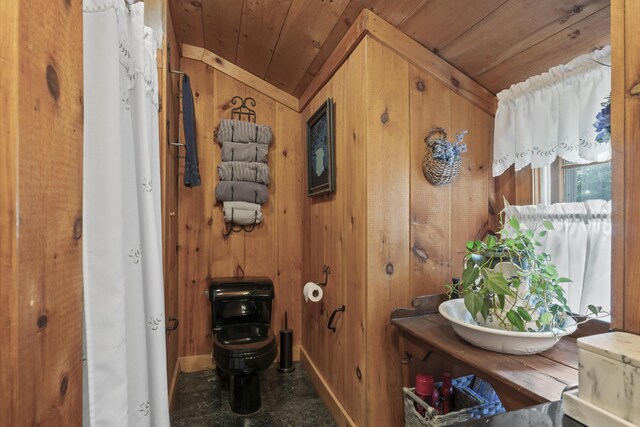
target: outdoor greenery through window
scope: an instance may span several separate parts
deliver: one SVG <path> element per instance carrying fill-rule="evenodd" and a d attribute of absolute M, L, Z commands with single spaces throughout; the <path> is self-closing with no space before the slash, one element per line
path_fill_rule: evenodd
<path fill-rule="evenodd" d="M 598 199 L 605 200 L 611 200 L 611 181 L 612 173 L 610 161 L 597 163 L 583 164 L 576 164 L 558 158 L 552 165 L 539 169 L 537 174 L 539 185 L 538 203 L 548 204 L 566 202 L 581 202 Z"/>
<path fill-rule="evenodd" d="M 581 202 L 594 199 L 611 200 L 611 162 L 598 163 L 583 165 L 574 164 L 564 161 L 562 166 L 564 202 Z"/>

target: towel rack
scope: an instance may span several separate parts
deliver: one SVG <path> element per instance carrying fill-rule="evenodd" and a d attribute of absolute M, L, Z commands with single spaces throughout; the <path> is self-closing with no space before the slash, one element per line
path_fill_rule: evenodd
<path fill-rule="evenodd" d="M 182 143 L 176 142 L 169 142 L 168 144 L 171 146 L 184 147 L 186 148 L 186 145 Z M 186 156 L 177 155 L 176 157 L 179 159 L 184 159 Z"/>
<path fill-rule="evenodd" d="M 172 142 L 168 141 L 168 145 L 173 146 L 186 148 L 186 145 L 182 143 L 176 142 Z M 173 70 L 169 68 L 169 73 L 176 74 L 184 76 L 185 74 L 184 72 L 177 70 Z M 181 91 L 180 88 L 180 84 L 178 81 L 177 86 L 180 98 L 182 97 Z M 176 158 L 180 159 L 184 159 L 186 156 L 177 155 Z M 170 49 L 169 51 L 169 56 L 170 54 Z"/>
<path fill-rule="evenodd" d="M 240 101 L 241 105 L 231 110 L 231 119 L 243 120 L 241 119 L 246 116 L 246 120 L 255 124 L 256 122 L 256 112 L 252 109 L 247 106 L 247 102 L 250 102 L 252 107 L 256 107 L 256 102 L 253 98 L 249 97 L 243 99 L 239 96 L 234 96 L 231 101 L 232 104 L 235 105 Z"/>
<path fill-rule="evenodd" d="M 236 105 L 239 103 L 241 104 L 231 110 L 231 119 L 241 120 L 256 124 L 256 112 L 247 105 L 248 103 L 252 107 L 256 107 L 256 101 L 251 97 L 243 98 L 236 95 L 230 101 L 232 105 Z M 222 234 L 223 238 L 228 238 L 232 233 L 236 233 L 241 231 L 250 232 L 254 230 L 256 224 L 246 225 L 241 225 L 230 222 L 225 224 Z"/>

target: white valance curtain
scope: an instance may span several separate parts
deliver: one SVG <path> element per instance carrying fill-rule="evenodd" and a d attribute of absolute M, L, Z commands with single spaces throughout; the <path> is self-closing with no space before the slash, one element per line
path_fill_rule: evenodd
<path fill-rule="evenodd" d="M 551 165 L 558 156 L 575 163 L 584 163 L 609 160 L 611 156 L 610 143 L 596 143 L 596 131 L 593 125 L 606 97 L 610 95 L 610 67 L 602 64 L 610 64 L 610 46 L 579 57 L 566 64 L 551 68 L 548 72 L 530 78 L 498 94 L 498 107 L 495 118 L 494 137 L 493 176 L 498 176 L 515 163 L 515 169 L 519 170 L 530 164 L 533 169 Z"/>
<path fill-rule="evenodd" d="M 151 28 L 144 27 L 144 2 L 128 5 L 122 0 L 84 0 L 84 188 L 83 243 L 86 369 L 83 424 L 93 426 L 140 426 L 169 427 L 167 388 L 160 201 L 160 179 L 156 45 Z"/>
<path fill-rule="evenodd" d="M 562 284 L 566 292 L 569 307 L 575 312 L 586 314 L 588 305 L 602 306 L 604 311 L 610 311 L 611 279 L 611 201 L 590 200 L 585 202 L 573 203 L 561 203 L 547 205 L 510 206 L 505 211 L 505 224 L 512 216 L 517 218 L 523 227 L 531 229 L 546 220 L 550 220 L 556 230 L 547 232 L 545 237 L 539 239 L 542 245 L 538 250 L 550 254 L 552 263 L 556 265 L 559 275 L 571 279 L 572 283 Z"/>

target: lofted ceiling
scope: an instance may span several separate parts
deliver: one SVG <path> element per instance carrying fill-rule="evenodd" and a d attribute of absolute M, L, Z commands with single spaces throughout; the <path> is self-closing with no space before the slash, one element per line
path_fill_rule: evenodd
<path fill-rule="evenodd" d="M 179 42 L 205 48 L 299 98 L 363 8 L 367 8 L 456 67 L 494 93 L 572 59 L 577 56 L 610 43 L 610 0 L 170 0 L 174 26 Z"/>

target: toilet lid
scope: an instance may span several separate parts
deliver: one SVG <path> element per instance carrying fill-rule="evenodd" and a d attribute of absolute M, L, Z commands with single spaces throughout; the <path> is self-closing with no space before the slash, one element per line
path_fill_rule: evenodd
<path fill-rule="evenodd" d="M 243 324 L 241 325 L 229 325 L 222 328 L 214 335 L 214 349 L 218 351 L 223 351 L 229 357 L 256 357 L 271 350 L 276 344 L 276 339 L 274 334 L 270 327 L 260 324 Z"/>

